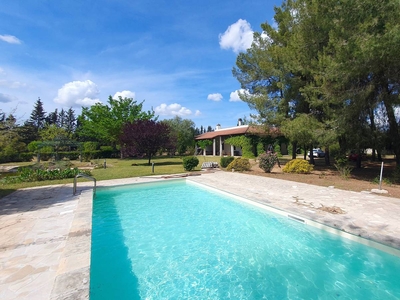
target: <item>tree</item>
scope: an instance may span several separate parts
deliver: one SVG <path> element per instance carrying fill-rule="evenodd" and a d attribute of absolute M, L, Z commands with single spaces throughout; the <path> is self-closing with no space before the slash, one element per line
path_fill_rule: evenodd
<path fill-rule="evenodd" d="M 33 125 L 33 124 L 28 121 L 25 121 L 23 125 L 19 127 L 19 133 L 23 142 L 28 145 L 30 143 L 40 138 L 36 128 Z"/>
<path fill-rule="evenodd" d="M 76 119 L 74 110 L 71 108 L 69 108 L 65 115 L 62 126 L 67 132 L 70 135 L 75 132 L 76 128 Z"/>
<path fill-rule="evenodd" d="M 60 126 L 59 120 L 59 116 L 58 109 L 54 109 L 56 110 L 54 112 L 50 112 L 47 116 L 45 120 L 45 124 L 51 125 L 53 124 L 57 126 Z"/>
<path fill-rule="evenodd" d="M 310 74 L 311 58 L 304 54 L 304 49 L 299 52 L 298 48 L 305 47 L 305 45 L 300 46 L 299 21 L 298 16 L 301 6 L 298 2 L 287 0 L 279 7 L 275 8 L 276 13 L 274 17 L 277 26 L 272 26 L 267 23 L 261 24 L 263 34 L 255 32 L 253 45 L 244 53 L 239 54 L 236 61 L 236 66 L 233 70 L 233 74 L 239 81 L 244 92 L 239 93 L 240 98 L 248 104 L 250 108 L 256 110 L 258 114 L 250 116 L 259 124 L 263 124 L 267 127 L 274 126 L 280 126 L 289 120 L 293 120 L 300 114 L 312 114 L 317 110 L 311 108 L 309 100 L 302 91 L 314 79 Z M 294 150 L 297 148 L 296 141 L 292 141 Z"/>
<path fill-rule="evenodd" d="M 304 149 L 309 149 L 311 154 L 312 153 L 314 146 L 320 139 L 323 132 L 321 125 L 314 117 L 304 114 L 299 114 L 298 117 L 292 120 L 288 120 L 282 124 L 281 130 L 287 138 L 296 144 L 300 145 L 304 147 Z M 312 164 L 314 164 L 314 159 L 313 155 L 310 155 L 310 159 Z M 304 154 L 304 159 L 306 159 L 306 150 Z"/>
<path fill-rule="evenodd" d="M 109 145 L 116 147 L 119 142 L 119 138 L 121 135 L 124 124 L 134 122 L 137 120 L 149 120 L 154 118 L 154 112 L 150 111 L 146 112 L 142 111 L 143 103 L 144 102 L 138 103 L 131 98 L 122 98 L 121 95 L 118 99 L 114 99 L 109 95 L 108 104 L 97 103 L 89 108 L 84 107 L 82 110 L 82 114 L 78 117 L 79 125 L 79 131 L 78 133 L 81 139 L 89 139 L 100 142 L 104 145 Z"/>
<path fill-rule="evenodd" d="M 27 145 L 23 142 L 19 132 L 19 127 L 16 119 L 11 112 L 6 118 L 6 115 L 0 117 L 0 154 L 6 156 L 12 156 L 24 151 Z"/>
<path fill-rule="evenodd" d="M 400 166 L 400 128 L 395 111 L 400 105 L 400 59 L 398 55 L 398 50 L 400 46 L 400 29 L 398 25 L 400 14 L 397 1 L 391 0 L 377 1 L 368 0 L 364 1 L 356 1 L 344 2 L 336 9 L 335 26 L 330 35 L 330 44 L 324 54 L 325 79 L 323 87 L 325 94 L 343 104 L 340 113 L 341 126 L 346 130 L 340 137 L 342 149 L 348 146 L 349 139 L 346 135 L 354 131 L 354 125 L 347 120 L 362 120 L 357 131 L 366 131 L 365 127 L 369 125 L 370 147 L 379 145 L 379 138 L 383 130 L 387 132 L 390 140 L 390 146 L 396 155 L 396 163 Z M 385 120 L 379 122 L 385 127 L 375 126 L 374 114 L 382 109 Z M 362 135 L 357 134 L 356 146 L 363 144 Z"/>
<path fill-rule="evenodd" d="M 56 139 L 62 139 L 66 140 L 71 138 L 66 130 L 66 129 L 58 127 L 54 124 L 50 124 L 52 125 L 47 125 L 41 130 L 40 135 L 42 141 L 52 141 Z"/>
<path fill-rule="evenodd" d="M 46 112 L 45 112 L 43 107 L 43 103 L 39 97 L 35 104 L 34 108 L 31 114 L 30 118 L 28 122 L 36 129 L 36 132 L 38 132 L 44 127 L 46 118 Z"/>
<path fill-rule="evenodd" d="M 62 110 L 61 108 L 61 110 L 58 116 L 58 126 L 62 128 L 65 128 L 66 122 L 66 113 L 63 108 Z"/>
<path fill-rule="evenodd" d="M 285 0 L 281 6 L 276 8 L 275 18 L 276 26 L 262 23 L 262 33 L 254 33 L 254 43 L 246 53 L 239 53 L 233 74 L 239 81 L 245 92 L 239 94 L 241 99 L 249 104 L 249 107 L 257 111 L 257 118 L 263 123 L 280 126 L 302 114 L 310 115 L 320 123 L 320 128 L 330 137 L 323 140 L 327 147 L 334 139 L 338 139 L 343 153 L 354 147 L 378 147 L 383 144 L 378 141 L 382 135 L 375 123 L 376 112 L 382 107 L 384 111 L 386 130 L 390 134 L 391 146 L 396 155 L 397 164 L 400 165 L 400 126 L 396 119 L 396 110 L 400 105 L 400 59 L 397 53 L 400 46 L 400 29 L 398 25 L 400 14 L 397 1 L 391 0 L 375 1 L 369 0 L 339 1 Z"/>
<path fill-rule="evenodd" d="M 195 133 L 194 122 L 188 119 L 183 119 L 177 115 L 175 118 L 168 120 L 161 121 L 165 123 L 170 126 L 172 140 L 176 140 L 176 146 L 175 148 L 181 156 L 185 153 L 189 147 L 194 147 L 195 142 L 194 139 Z"/>
<path fill-rule="evenodd" d="M 151 158 L 161 149 L 166 148 L 166 149 L 170 148 L 172 143 L 170 134 L 171 130 L 169 126 L 164 122 L 157 122 L 153 120 L 139 120 L 127 123 L 123 126 L 121 135 L 119 137 L 122 148 L 123 155 L 133 156 L 144 155 L 148 158 L 148 163 L 150 166 Z"/>

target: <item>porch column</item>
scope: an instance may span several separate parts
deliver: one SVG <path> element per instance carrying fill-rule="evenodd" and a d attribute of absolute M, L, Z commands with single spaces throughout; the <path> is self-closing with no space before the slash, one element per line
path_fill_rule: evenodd
<path fill-rule="evenodd" d="M 223 152 L 222 145 L 222 136 L 220 136 L 219 139 L 219 144 L 220 148 L 219 146 L 220 150 L 219 152 L 221 157 L 222 157 L 222 150 Z"/>
<path fill-rule="evenodd" d="M 231 145 L 231 156 L 234 156 L 234 145 Z"/>
<path fill-rule="evenodd" d="M 214 137 L 213 142 L 213 156 L 216 156 L 216 140 Z"/>

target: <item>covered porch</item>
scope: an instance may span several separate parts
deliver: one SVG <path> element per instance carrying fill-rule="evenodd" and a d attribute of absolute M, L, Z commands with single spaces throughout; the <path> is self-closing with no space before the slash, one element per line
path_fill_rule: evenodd
<path fill-rule="evenodd" d="M 205 155 L 218 156 L 240 156 L 242 155 L 242 151 L 241 147 L 237 146 L 231 145 L 225 142 L 226 137 L 220 136 L 213 139 L 212 140 L 212 145 L 209 145 L 202 149 L 203 148 L 197 148 L 196 154 L 207 156 Z"/>
<path fill-rule="evenodd" d="M 226 142 L 228 138 L 236 136 L 252 134 L 260 134 L 261 132 L 260 128 L 256 126 L 244 125 L 240 125 L 233 127 L 222 129 L 217 125 L 215 131 L 203 133 L 195 138 L 196 142 L 204 141 L 207 140 L 212 142 L 210 144 L 203 147 L 196 147 L 196 154 L 198 155 L 227 156 L 242 156 L 242 148 L 239 146 L 232 145 Z"/>

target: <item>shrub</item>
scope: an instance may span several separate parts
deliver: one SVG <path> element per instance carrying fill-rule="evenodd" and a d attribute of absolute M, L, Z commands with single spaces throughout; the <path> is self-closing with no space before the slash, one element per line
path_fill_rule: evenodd
<path fill-rule="evenodd" d="M 199 163 L 199 161 L 197 157 L 184 157 L 183 160 L 183 166 L 186 171 L 190 171 L 194 169 Z"/>
<path fill-rule="evenodd" d="M 36 169 L 24 167 L 18 169 L 18 176 L 12 177 L 6 177 L 5 180 L 6 183 L 30 182 L 38 181 L 51 180 L 63 179 L 68 178 L 73 178 L 80 173 L 84 173 L 91 176 L 90 171 L 84 170 L 86 171 L 81 171 L 77 168 L 60 170 L 60 169 L 49 170 L 45 170 L 38 168 Z"/>
<path fill-rule="evenodd" d="M 57 155 L 59 159 L 63 159 L 63 160 L 67 159 L 72 160 L 78 160 L 79 158 L 80 152 L 78 151 L 65 151 L 61 152 L 58 152 Z"/>
<path fill-rule="evenodd" d="M 39 147 L 38 150 L 41 154 L 44 153 L 48 153 L 50 154 L 54 152 L 54 150 L 52 146 L 42 146 L 44 147 Z"/>
<path fill-rule="evenodd" d="M 251 165 L 250 164 L 249 159 L 245 158 L 240 158 L 240 157 L 235 159 L 227 166 L 227 170 L 231 170 L 233 169 L 236 171 L 247 171 L 251 169 Z"/>
<path fill-rule="evenodd" d="M 82 160 L 88 162 L 94 159 L 111 158 L 115 157 L 119 157 L 120 153 L 118 150 L 115 150 L 111 147 L 106 146 L 103 146 L 102 145 L 101 150 L 85 151 L 84 150 L 81 154 L 82 156 Z"/>
<path fill-rule="evenodd" d="M 232 156 L 229 156 L 225 157 L 221 157 L 220 161 L 220 165 L 222 168 L 226 168 L 235 158 Z"/>
<path fill-rule="evenodd" d="M 21 161 L 28 162 L 32 160 L 34 155 L 34 153 L 28 152 L 26 153 L 20 153 L 19 156 L 21 160 Z"/>
<path fill-rule="evenodd" d="M 336 158 L 336 162 L 334 165 L 339 172 L 340 176 L 344 179 L 348 179 L 350 177 L 352 169 L 353 169 L 352 167 L 348 165 L 348 161 L 346 157 L 338 157 Z"/>
<path fill-rule="evenodd" d="M 33 153 L 16 153 L 9 155 L 5 155 L 5 154 L 0 152 L 0 163 L 16 162 L 27 161 L 31 161 L 33 157 Z"/>
<path fill-rule="evenodd" d="M 330 157 L 337 157 L 339 155 L 340 151 L 340 147 L 338 142 L 334 144 L 329 146 L 329 153 Z"/>
<path fill-rule="evenodd" d="M 195 147 L 193 146 L 187 146 L 186 153 L 188 153 L 190 155 L 194 155 L 195 153 Z"/>
<path fill-rule="evenodd" d="M 263 170 L 269 174 L 278 161 L 278 158 L 276 154 L 269 151 L 270 152 L 263 153 L 258 157 L 259 163 L 259 167 Z"/>
<path fill-rule="evenodd" d="M 83 145 L 83 149 L 85 152 L 94 151 L 98 149 L 99 144 L 96 142 L 92 142 L 88 141 L 90 142 L 84 142 Z"/>
<path fill-rule="evenodd" d="M 293 159 L 286 164 L 283 169 L 283 172 L 288 173 L 306 174 L 311 173 L 311 172 L 313 169 L 313 165 L 309 164 L 309 162 L 303 159 Z"/>
<path fill-rule="evenodd" d="M 89 161 L 93 159 L 96 159 L 101 158 L 101 151 L 99 150 L 96 150 L 92 151 L 84 151 L 82 152 L 82 156 L 83 160 L 88 162 Z"/>
<path fill-rule="evenodd" d="M 114 148 L 111 146 L 100 146 L 100 150 L 103 151 L 114 151 Z"/>
<path fill-rule="evenodd" d="M 31 152 L 37 152 L 39 147 L 39 143 L 40 144 L 42 143 L 39 141 L 34 141 L 30 142 L 27 146 L 28 150 Z"/>

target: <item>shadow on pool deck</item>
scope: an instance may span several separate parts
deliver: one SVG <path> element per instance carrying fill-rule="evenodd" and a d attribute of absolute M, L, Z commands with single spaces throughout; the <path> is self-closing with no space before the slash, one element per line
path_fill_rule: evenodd
<path fill-rule="evenodd" d="M 70 186 L 62 185 L 63 186 L 58 185 L 56 186 L 49 186 L 45 187 L 35 188 L 24 189 L 18 190 L 4 198 L 0 199 L 0 215 L 9 215 L 18 213 L 22 213 L 30 211 L 45 209 L 58 203 L 64 203 L 74 199 L 72 196 L 72 189 Z"/>
<path fill-rule="evenodd" d="M 92 185 L 88 184 L 78 187 L 77 191 L 77 195 L 73 195 L 73 191 L 72 184 L 65 184 L 63 185 L 46 186 L 42 187 L 21 189 L 14 192 L 0 199 L 0 215 L 9 215 L 26 212 L 45 209 L 58 204 L 74 200 L 78 197 L 81 192 L 93 189 Z"/>

